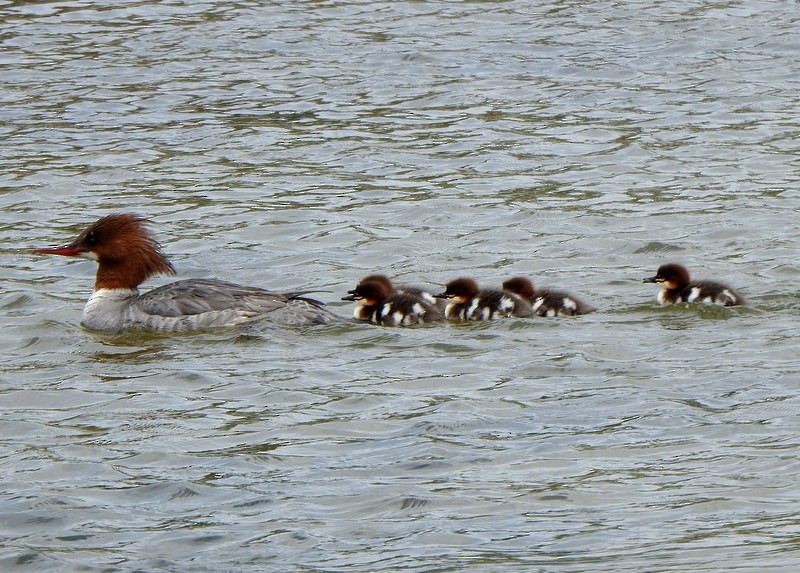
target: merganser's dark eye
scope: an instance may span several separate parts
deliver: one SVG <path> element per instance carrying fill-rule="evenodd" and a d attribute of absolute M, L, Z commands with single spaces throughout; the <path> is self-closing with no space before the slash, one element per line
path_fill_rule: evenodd
<path fill-rule="evenodd" d="M 90 247 L 96 245 L 97 241 L 96 237 L 94 233 L 95 232 L 89 232 L 83 241 L 86 246 Z"/>

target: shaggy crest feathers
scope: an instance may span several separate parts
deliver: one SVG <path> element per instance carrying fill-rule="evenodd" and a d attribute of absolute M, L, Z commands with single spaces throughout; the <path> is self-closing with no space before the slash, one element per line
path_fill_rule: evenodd
<path fill-rule="evenodd" d="M 175 274 L 175 269 L 165 256 L 159 244 L 154 238 L 147 227 L 147 220 L 137 215 L 129 214 L 113 214 L 102 218 L 84 230 L 69 246 L 83 253 L 93 253 L 97 258 L 99 265 L 95 288 L 134 288 L 150 277 L 159 274 Z"/>

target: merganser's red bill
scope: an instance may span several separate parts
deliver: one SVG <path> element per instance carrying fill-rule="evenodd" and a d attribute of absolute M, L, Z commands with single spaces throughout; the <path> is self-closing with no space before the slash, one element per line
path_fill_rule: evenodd
<path fill-rule="evenodd" d="M 65 245 L 67 246 L 51 247 L 38 249 L 34 250 L 35 254 L 62 255 L 60 256 L 79 256 L 83 253 L 80 250 L 70 245 Z"/>

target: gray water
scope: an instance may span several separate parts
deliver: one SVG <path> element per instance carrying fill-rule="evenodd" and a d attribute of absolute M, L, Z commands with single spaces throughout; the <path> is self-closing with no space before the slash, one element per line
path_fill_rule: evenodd
<path fill-rule="evenodd" d="M 796 572 L 800 563 L 798 312 L 800 20 L 795 2 L 217 2 L 0 2 L 0 223 L 2 230 L 0 417 L 0 570 L 4 572 L 322 572 L 455 571 Z M 586 317 L 385 329 L 363 325 L 209 331 L 190 335 L 101 335 L 80 329 L 81 310 L 93 284 L 94 263 L 31 255 L 32 248 L 65 242 L 101 215 L 122 210 L 148 216 L 182 278 L 212 276 L 278 290 L 309 289 L 344 316 L 353 306 L 338 299 L 364 275 L 377 272 L 434 289 L 462 274 L 490 287 L 518 273 L 583 296 L 600 310 Z M 670 260 L 741 289 L 751 307 L 657 306 L 655 287 L 639 282 Z"/>

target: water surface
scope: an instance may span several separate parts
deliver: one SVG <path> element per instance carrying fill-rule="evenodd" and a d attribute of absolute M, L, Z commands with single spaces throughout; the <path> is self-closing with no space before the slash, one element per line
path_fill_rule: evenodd
<path fill-rule="evenodd" d="M 797 281 L 800 56 L 794 2 L 707 3 L 682 0 L 662 5 L 645 2 L 167 2 L 0 2 L 0 133 L 3 139 L 0 184 L 3 286 L 0 296 L 0 421 L 3 494 L 0 498 L 0 570 L 12 572 L 115 571 L 483 571 L 792 572 L 797 569 L 800 508 L 797 500 L 798 460 Z M 101 215 L 131 210 L 149 217 L 182 278 L 212 276 L 278 290 L 309 289 L 343 315 L 353 310 L 338 299 L 364 275 L 376 272 L 435 288 L 464 273 L 490 286 L 519 273 L 581 295 L 601 309 L 584 318 L 392 329 L 355 325 L 299 329 L 257 328 L 176 336 L 91 334 L 77 326 L 94 276 L 94 263 L 32 256 L 34 247 L 64 242 Z M 742 289 L 751 308 L 658 307 L 653 287 L 639 282 L 668 260 Z"/>

